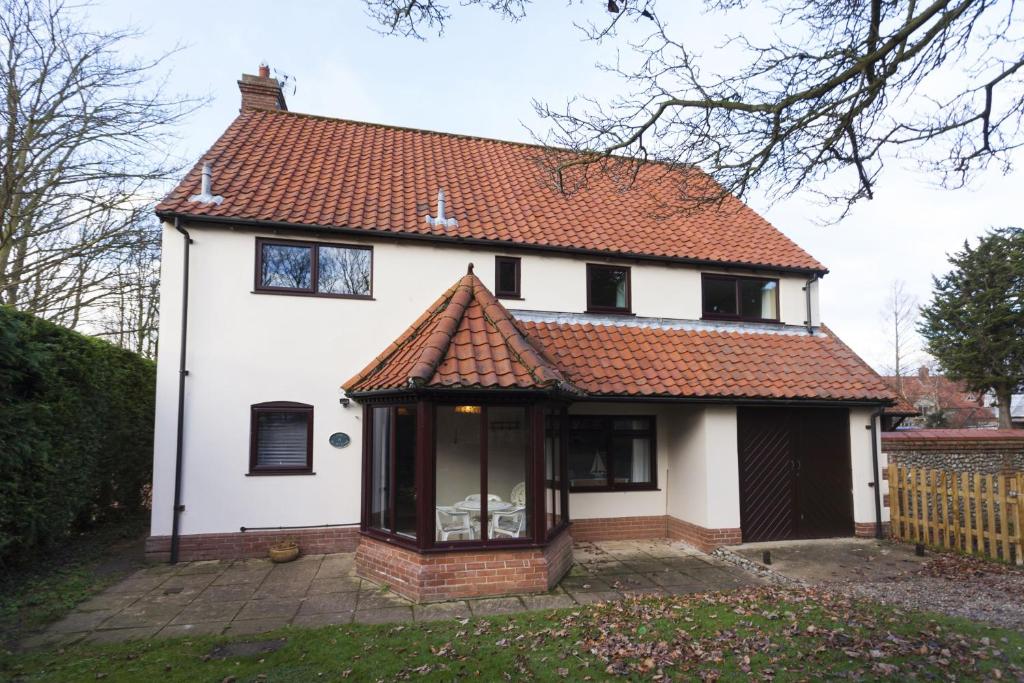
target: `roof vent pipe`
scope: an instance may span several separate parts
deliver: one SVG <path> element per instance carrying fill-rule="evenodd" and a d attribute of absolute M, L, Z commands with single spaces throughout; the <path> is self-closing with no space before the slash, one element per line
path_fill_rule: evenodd
<path fill-rule="evenodd" d="M 205 162 L 202 167 L 201 186 L 201 193 L 189 197 L 189 201 L 207 204 L 213 204 L 220 205 L 223 201 L 223 197 L 218 195 L 216 196 L 212 194 L 212 164 L 209 162 Z"/>
<path fill-rule="evenodd" d="M 438 209 L 436 218 L 429 215 L 425 216 L 425 221 L 429 226 L 434 227 L 438 226 L 446 228 L 458 227 L 458 222 L 454 217 L 450 218 L 445 218 L 445 194 L 443 189 L 439 189 L 438 194 L 437 203 Z"/>

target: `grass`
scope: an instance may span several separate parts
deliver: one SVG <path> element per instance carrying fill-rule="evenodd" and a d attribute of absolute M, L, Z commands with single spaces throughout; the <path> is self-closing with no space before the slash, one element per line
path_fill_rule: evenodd
<path fill-rule="evenodd" d="M 16 681 L 135 681 L 152 679 L 190 681 L 439 680 L 640 680 L 662 673 L 673 679 L 771 677 L 779 681 L 850 677 L 862 680 L 904 678 L 1019 678 L 1024 676 L 1024 635 L 962 620 L 920 613 L 904 613 L 815 591 L 757 588 L 728 594 L 642 599 L 563 610 L 474 619 L 399 625 L 346 625 L 307 630 L 292 628 L 250 638 L 201 637 L 107 645 L 77 645 L 59 650 L 0 655 L 0 676 Z M 268 644 L 263 652 L 245 642 Z"/>
<path fill-rule="evenodd" d="M 135 553 L 147 528 L 148 515 L 127 517 L 72 537 L 53 550 L 16 566 L 5 566 L 0 573 L 0 643 L 9 648 L 26 635 L 61 617 L 87 598 L 119 580 L 142 565 L 141 553 Z"/>

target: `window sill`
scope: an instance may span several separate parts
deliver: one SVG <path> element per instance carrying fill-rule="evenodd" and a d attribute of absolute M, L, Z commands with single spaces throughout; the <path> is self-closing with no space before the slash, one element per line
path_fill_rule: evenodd
<path fill-rule="evenodd" d="M 611 315 L 616 315 L 626 317 L 637 317 L 631 310 L 615 309 L 597 309 L 589 308 L 584 312 L 588 314 Z"/>
<path fill-rule="evenodd" d="M 636 485 L 638 486 L 622 487 L 569 487 L 569 493 L 601 493 L 618 492 L 622 493 L 635 492 L 654 492 L 662 490 L 657 486 L 650 486 Z"/>
<path fill-rule="evenodd" d="M 250 293 L 261 295 L 267 294 L 272 295 L 294 296 L 314 298 L 341 299 L 373 301 L 377 300 L 372 295 L 368 296 L 358 295 L 333 294 L 290 290 L 254 289 Z"/>
<path fill-rule="evenodd" d="M 525 298 L 519 295 L 501 294 L 496 294 L 495 297 L 500 300 L 507 300 L 524 301 Z"/>
<path fill-rule="evenodd" d="M 254 471 L 248 472 L 243 476 L 250 477 L 275 476 L 312 476 L 316 475 L 316 471 L 298 470 L 294 471 L 284 470 L 269 470 L 265 471 Z"/>
<path fill-rule="evenodd" d="M 713 315 L 704 314 L 701 318 L 702 321 L 717 322 L 751 323 L 756 324 L 760 323 L 767 324 L 778 324 L 780 323 L 779 319 L 743 318 L 738 317 Z"/>

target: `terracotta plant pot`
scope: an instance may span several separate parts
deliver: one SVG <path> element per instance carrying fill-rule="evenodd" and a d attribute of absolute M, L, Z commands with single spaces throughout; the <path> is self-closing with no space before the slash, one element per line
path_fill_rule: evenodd
<path fill-rule="evenodd" d="M 289 562 L 295 559 L 299 556 L 299 548 L 297 544 L 293 542 L 286 542 L 273 545 L 269 548 L 269 556 L 272 561 L 276 563 L 280 563 Z"/>

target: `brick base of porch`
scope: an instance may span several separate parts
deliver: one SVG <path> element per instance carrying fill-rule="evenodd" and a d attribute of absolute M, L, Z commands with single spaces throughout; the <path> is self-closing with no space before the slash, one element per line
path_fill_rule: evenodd
<path fill-rule="evenodd" d="M 680 540 L 704 552 L 710 552 L 721 546 L 741 544 L 742 540 L 741 528 L 708 528 L 700 526 L 669 516 L 667 517 L 668 537 L 673 540 Z"/>
<path fill-rule="evenodd" d="M 397 594 L 418 603 L 463 598 L 546 592 L 556 585 L 572 565 L 572 535 L 566 530 L 544 547 L 538 548 L 488 550 L 482 549 L 421 553 L 367 536 L 361 538 L 356 554 L 356 572 L 360 577 L 388 587 Z"/>
<path fill-rule="evenodd" d="M 302 554 L 319 554 L 355 551 L 360 537 L 358 526 L 348 527 L 327 527 L 273 531 L 255 531 L 224 533 L 183 535 L 179 537 L 179 561 L 186 561 L 267 557 L 270 545 L 287 540 L 296 540 Z M 145 554 L 148 560 L 165 562 L 170 560 L 171 536 L 150 536 L 146 539 Z"/>

